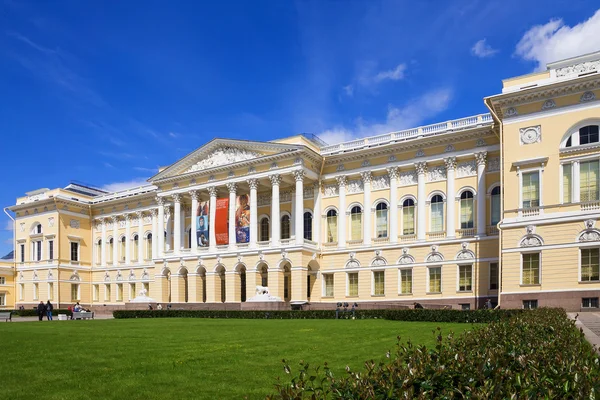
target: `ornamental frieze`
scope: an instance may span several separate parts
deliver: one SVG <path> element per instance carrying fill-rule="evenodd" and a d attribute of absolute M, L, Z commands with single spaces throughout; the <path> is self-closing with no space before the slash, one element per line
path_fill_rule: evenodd
<path fill-rule="evenodd" d="M 477 170 L 476 161 L 474 160 L 470 160 L 472 161 L 469 161 L 458 163 L 457 170 L 456 174 L 458 178 L 468 176 L 472 176 L 477 174 Z"/>
<path fill-rule="evenodd" d="M 414 171 L 401 171 L 399 175 L 399 182 L 400 186 L 404 186 L 415 185 L 417 184 L 417 175 L 416 171 L 412 170 Z"/>
<path fill-rule="evenodd" d="M 186 172 L 193 172 L 224 165 L 230 164 L 260 157 L 262 156 L 262 154 L 242 149 L 230 147 L 222 147 L 218 148 L 188 169 Z"/>

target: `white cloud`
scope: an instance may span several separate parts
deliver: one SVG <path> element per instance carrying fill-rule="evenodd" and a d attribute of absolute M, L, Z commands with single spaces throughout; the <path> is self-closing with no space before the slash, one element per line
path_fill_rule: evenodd
<path fill-rule="evenodd" d="M 348 85 L 343 87 L 343 89 L 346 95 L 350 97 L 352 97 L 353 96 L 354 88 L 352 84 L 350 84 Z"/>
<path fill-rule="evenodd" d="M 104 185 L 101 189 L 111 192 L 116 192 L 124 190 L 148 185 L 149 184 L 146 179 L 142 178 L 136 178 L 129 181 L 120 182 L 116 182 Z"/>
<path fill-rule="evenodd" d="M 563 19 L 551 20 L 543 25 L 536 25 L 529 29 L 523 36 L 516 47 L 515 54 L 526 60 L 537 62 L 536 70 L 544 70 L 547 63 L 564 59 L 600 50 L 600 10 L 597 10 L 591 18 L 572 27 L 565 25 Z"/>
<path fill-rule="evenodd" d="M 485 38 L 478 41 L 477 41 L 471 49 L 471 53 L 476 56 L 482 58 L 490 57 L 499 52 L 499 50 L 498 49 L 494 49 L 489 45 L 486 42 L 487 38 L 486 40 Z"/>
<path fill-rule="evenodd" d="M 7 221 L 6 220 L 6 225 L 4 229 L 5 230 L 9 231 L 13 231 L 14 229 L 14 222 L 11 220 Z"/>
<path fill-rule="evenodd" d="M 341 126 L 334 127 L 318 134 L 318 136 L 328 143 L 333 144 L 358 138 L 392 132 L 410 128 L 417 126 L 425 120 L 434 116 L 445 110 L 448 106 L 452 98 L 452 90 L 446 88 L 442 88 L 428 92 L 421 96 L 408 102 L 404 107 L 397 107 L 389 106 L 385 121 L 378 123 L 369 123 L 360 118 L 355 122 L 354 127 L 349 128 Z"/>
<path fill-rule="evenodd" d="M 400 80 L 404 78 L 404 72 L 407 68 L 406 64 L 402 63 L 397 66 L 393 69 L 386 71 L 382 71 L 373 77 L 374 82 L 378 83 L 385 80 L 391 80 L 395 81 Z"/>
<path fill-rule="evenodd" d="M 177 133 L 173 132 L 169 132 L 168 135 L 172 138 L 177 138 L 179 135 Z"/>

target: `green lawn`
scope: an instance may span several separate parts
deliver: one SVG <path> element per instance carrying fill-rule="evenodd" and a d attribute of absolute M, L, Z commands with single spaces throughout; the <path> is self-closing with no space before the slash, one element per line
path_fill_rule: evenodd
<path fill-rule="evenodd" d="M 472 327 L 466 324 L 424 323 L 377 320 L 261 320 L 184 319 L 131 319 L 117 320 L 0 323 L 0 397 L 8 399 L 191 399 L 262 398 L 273 391 L 275 377 L 289 378 L 283 372 L 281 359 L 286 358 L 294 368 L 301 359 L 317 364 L 327 361 L 336 374 L 341 374 L 346 364 L 358 369 L 366 359 L 381 360 L 388 350 L 394 350 L 397 335 L 404 341 L 410 338 L 414 343 L 431 345 L 435 342 L 431 331 L 440 325 L 444 333 L 459 333 Z"/>

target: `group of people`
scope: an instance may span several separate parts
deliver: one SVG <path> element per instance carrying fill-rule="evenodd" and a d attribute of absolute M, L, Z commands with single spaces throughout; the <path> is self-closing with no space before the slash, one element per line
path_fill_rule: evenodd
<path fill-rule="evenodd" d="M 156 307 L 157 310 L 162 310 L 163 308 L 161 304 L 159 302 Z M 151 303 L 149 303 L 148 306 L 148 310 L 153 310 L 153 307 Z M 167 310 L 170 310 L 172 306 L 171 304 L 167 304 Z"/>
<path fill-rule="evenodd" d="M 41 300 L 37 307 L 37 312 L 39 319 L 39 321 L 42 321 L 45 314 L 47 317 L 48 321 L 52 321 L 52 312 L 54 307 L 50 301 L 49 299 L 45 305 Z"/>

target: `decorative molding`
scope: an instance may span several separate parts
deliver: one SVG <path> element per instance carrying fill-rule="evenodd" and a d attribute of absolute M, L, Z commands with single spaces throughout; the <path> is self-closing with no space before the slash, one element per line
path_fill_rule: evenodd
<path fill-rule="evenodd" d="M 80 221 L 75 219 L 71 219 L 70 222 L 70 227 L 75 229 L 79 229 L 80 227 Z"/>
<path fill-rule="evenodd" d="M 386 169 L 391 181 L 391 179 L 398 179 L 399 177 L 399 168 L 397 167 L 389 167 Z"/>
<path fill-rule="evenodd" d="M 596 99 L 596 96 L 594 92 L 588 91 L 581 95 L 580 100 L 581 103 L 592 101 Z"/>
<path fill-rule="evenodd" d="M 399 177 L 399 182 L 400 186 L 405 186 L 416 185 L 418 181 L 417 172 L 414 170 L 410 171 L 401 171 Z"/>
<path fill-rule="evenodd" d="M 247 182 L 251 190 L 257 190 L 258 186 L 258 180 L 253 178 L 254 179 L 248 179 Z"/>
<path fill-rule="evenodd" d="M 578 76 L 581 74 L 583 74 L 600 70 L 600 60 L 596 60 L 594 61 L 590 61 L 577 64 L 561 68 L 556 69 L 556 77 Z"/>
<path fill-rule="evenodd" d="M 235 172 L 232 170 L 228 172 L 228 178 L 230 178 L 235 177 Z"/>
<path fill-rule="evenodd" d="M 486 141 L 482 138 L 479 138 L 476 142 L 476 147 L 483 147 L 487 146 L 487 145 Z"/>
<path fill-rule="evenodd" d="M 325 184 L 324 186 L 323 184 L 324 192 L 324 196 L 326 197 L 330 197 L 337 196 L 339 193 L 339 185 L 337 184 Z"/>
<path fill-rule="evenodd" d="M 387 263 L 386 259 L 380 256 L 376 256 L 373 260 L 372 259 L 371 266 L 377 267 L 378 266 L 386 266 L 387 264 Z"/>
<path fill-rule="evenodd" d="M 373 177 L 371 171 L 363 171 L 365 172 L 361 172 L 361 180 L 365 183 L 369 183 L 371 182 Z"/>
<path fill-rule="evenodd" d="M 416 167 L 417 174 L 425 174 L 427 170 L 427 163 L 425 162 L 416 162 L 415 165 L 415 169 Z"/>
<path fill-rule="evenodd" d="M 544 245 L 541 236 L 535 234 L 535 225 L 527 225 L 526 228 L 526 235 L 520 240 L 519 247 L 536 247 Z"/>
<path fill-rule="evenodd" d="M 345 168 L 344 164 L 340 164 L 336 167 L 336 171 L 339 172 L 344 171 L 345 169 Z"/>
<path fill-rule="evenodd" d="M 210 197 L 216 197 L 217 195 L 217 188 L 214 186 L 212 186 L 207 188 Z"/>
<path fill-rule="evenodd" d="M 523 145 L 537 143 L 541 142 L 541 125 L 535 125 L 537 126 L 532 126 L 519 129 L 520 137 L 520 144 Z"/>
<path fill-rule="evenodd" d="M 595 225 L 595 220 L 589 219 L 584 222 L 585 230 L 579 235 L 578 242 L 600 241 L 600 230 L 594 229 Z"/>
<path fill-rule="evenodd" d="M 306 199 L 312 199 L 314 198 L 314 194 L 315 186 L 311 185 L 307 185 L 303 187 L 303 198 Z"/>
<path fill-rule="evenodd" d="M 446 170 L 445 166 L 436 166 L 429 169 L 428 168 L 427 175 L 427 181 L 430 182 L 445 180 L 447 176 L 446 175 Z"/>
<path fill-rule="evenodd" d="M 305 173 L 303 170 L 297 170 L 293 171 L 293 174 L 296 182 L 305 180 L 304 179 Z"/>
<path fill-rule="evenodd" d="M 488 158 L 487 172 L 493 172 L 500 171 L 500 158 L 498 157 Z"/>
<path fill-rule="evenodd" d="M 547 99 L 543 104 L 541 109 L 542 111 L 554 108 L 556 107 L 556 103 L 555 102 L 553 99 Z"/>
<path fill-rule="evenodd" d="M 349 180 L 347 186 L 347 192 L 348 194 L 359 193 L 364 191 L 364 183 L 362 179 L 357 179 L 355 180 Z"/>
<path fill-rule="evenodd" d="M 181 203 L 182 196 L 180 195 L 182 194 L 176 193 L 172 195 L 173 202 L 176 203 Z"/>
<path fill-rule="evenodd" d="M 55 222 L 55 218 L 53 217 L 49 217 L 48 219 L 48 223 L 49 227 L 53 227 Z M 23 226 L 25 225 L 23 224 L 22 224 Z"/>
<path fill-rule="evenodd" d="M 393 162 L 397 161 L 397 157 L 394 155 L 390 155 L 388 158 L 388 162 Z"/>
<path fill-rule="evenodd" d="M 278 174 L 274 174 L 276 175 L 270 175 L 269 178 L 272 186 L 279 186 L 282 180 L 281 176 Z"/>
<path fill-rule="evenodd" d="M 452 170 L 456 169 L 457 164 L 456 157 L 449 157 L 444 159 L 445 167 L 446 165 L 446 170 Z"/>
<path fill-rule="evenodd" d="M 455 151 L 455 147 L 451 144 L 448 144 L 445 148 L 444 152 L 451 152 Z"/>
<path fill-rule="evenodd" d="M 415 157 L 424 157 L 425 155 L 425 153 L 423 149 L 418 149 L 415 155 Z"/>
<path fill-rule="evenodd" d="M 477 165 L 483 165 L 485 166 L 487 159 L 487 152 L 477 152 L 479 153 L 475 153 L 476 161 Z"/>
<path fill-rule="evenodd" d="M 371 164 L 370 160 L 366 159 L 361 163 L 361 167 L 367 167 L 371 166 Z"/>
<path fill-rule="evenodd" d="M 185 172 L 190 172 L 199 171 L 219 166 L 230 164 L 260 157 L 262 156 L 262 154 L 242 149 L 230 147 L 221 147 L 216 149 L 211 153 L 206 156 L 187 170 Z"/>
<path fill-rule="evenodd" d="M 385 174 L 386 175 L 381 175 L 373 177 L 371 184 L 372 190 L 378 190 L 385 189 L 390 187 L 390 180 L 389 175 Z"/>
<path fill-rule="evenodd" d="M 278 168 L 278 164 L 276 162 L 272 162 L 272 164 L 270 166 L 270 170 L 276 169 Z"/>
<path fill-rule="evenodd" d="M 20 223 L 20 232 L 24 232 L 25 230 L 25 223 Z M 52 220 L 52 225 L 49 226 L 53 226 L 54 222 L 54 218 L 52 217 L 50 218 L 49 219 L 49 223 L 50 225 L 50 220 Z"/>
<path fill-rule="evenodd" d="M 345 187 L 347 184 L 347 177 L 345 176 L 340 176 L 336 177 L 337 182 L 340 187 Z"/>
<path fill-rule="evenodd" d="M 507 109 L 503 113 L 505 117 L 511 117 L 519 115 L 515 107 L 511 107 Z"/>
<path fill-rule="evenodd" d="M 456 175 L 457 175 L 457 178 L 476 175 L 477 174 L 476 161 L 474 160 L 458 163 Z"/>
<path fill-rule="evenodd" d="M 267 206 L 271 205 L 271 194 L 269 193 L 262 193 L 257 195 L 257 204 L 259 207 L 263 206 Z"/>

